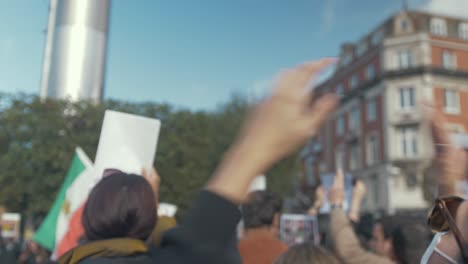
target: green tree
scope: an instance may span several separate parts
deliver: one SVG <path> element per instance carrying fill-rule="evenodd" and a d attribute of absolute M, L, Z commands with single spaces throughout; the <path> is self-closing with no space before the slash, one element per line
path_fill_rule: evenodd
<path fill-rule="evenodd" d="M 240 96 L 233 96 L 231 100 L 214 111 L 193 111 L 175 108 L 167 104 L 159 104 L 150 102 L 136 103 L 109 100 L 100 105 L 96 105 L 85 102 L 73 103 L 62 101 L 49 100 L 42 102 L 36 97 L 22 94 L 14 95 L 2 94 L 0 98 L 0 173 L 0 204 L 4 204 L 9 210 L 22 212 L 35 216 L 43 216 L 49 209 L 62 182 L 76 147 L 80 145 L 93 160 L 95 154 L 105 109 L 126 112 L 160 119 L 162 123 L 155 164 L 162 178 L 162 183 L 160 192 L 161 200 L 177 204 L 183 214 L 197 193 L 209 178 L 227 149 L 234 140 L 249 106 L 248 102 Z M 269 187 L 283 194 L 290 190 L 293 175 L 297 172 L 297 158 L 293 156 L 284 160 L 267 172 Z"/>

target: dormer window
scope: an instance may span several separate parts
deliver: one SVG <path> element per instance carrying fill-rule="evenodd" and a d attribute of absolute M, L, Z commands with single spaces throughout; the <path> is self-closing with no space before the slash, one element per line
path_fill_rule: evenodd
<path fill-rule="evenodd" d="M 409 28 L 409 23 L 407 19 L 402 19 L 400 23 L 402 24 L 400 25 L 401 27 L 402 32 L 407 32 Z"/>

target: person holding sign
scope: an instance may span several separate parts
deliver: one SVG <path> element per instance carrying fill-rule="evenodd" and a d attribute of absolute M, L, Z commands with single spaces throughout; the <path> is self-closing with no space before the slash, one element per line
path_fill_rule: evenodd
<path fill-rule="evenodd" d="M 335 59 L 321 59 L 283 72 L 277 81 L 275 89 L 271 96 L 263 101 L 249 114 L 237 139 L 229 149 L 203 191 L 199 195 L 179 225 L 164 235 L 159 249 L 148 248 L 144 242 L 151 235 L 156 217 L 156 207 L 155 196 L 148 182 L 143 178 L 136 175 L 117 172 L 102 179 L 93 189 L 88 199 L 83 217 L 84 226 L 88 242 L 72 250 L 58 261 L 62 264 L 135 263 L 207 263 L 242 263 L 235 242 L 237 225 L 241 216 L 238 206 L 247 200 L 249 187 L 255 177 L 267 171 L 273 164 L 292 153 L 308 139 L 315 134 L 322 124 L 336 107 L 338 100 L 335 95 L 326 95 L 311 102 L 312 95 L 307 90 L 311 78 L 322 69 L 335 61 Z M 95 211 L 95 215 L 86 213 Z"/>

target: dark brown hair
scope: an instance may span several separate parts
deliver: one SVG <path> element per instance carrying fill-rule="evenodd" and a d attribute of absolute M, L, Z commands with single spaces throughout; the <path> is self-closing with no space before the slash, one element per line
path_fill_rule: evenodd
<path fill-rule="evenodd" d="M 82 221 L 86 237 L 90 241 L 115 238 L 131 238 L 145 240 L 149 237 L 155 226 L 157 220 L 155 196 L 151 187 L 147 180 L 138 175 L 118 172 L 103 178 L 92 190 L 86 203 L 83 214 Z"/>

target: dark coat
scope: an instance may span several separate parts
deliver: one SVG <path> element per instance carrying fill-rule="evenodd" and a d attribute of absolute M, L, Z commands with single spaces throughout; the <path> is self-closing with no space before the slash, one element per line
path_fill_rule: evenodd
<path fill-rule="evenodd" d="M 132 245 L 134 250 L 127 248 L 119 255 L 119 249 L 122 245 L 116 246 L 109 239 L 109 248 L 105 246 L 106 241 L 91 242 L 87 245 L 78 246 L 59 260 L 60 264 L 92 264 L 129 263 L 140 264 L 153 263 L 162 264 L 166 263 L 175 264 L 183 263 L 218 264 L 233 264 L 242 263 L 236 244 L 236 230 L 237 224 L 240 219 L 240 212 L 237 205 L 222 197 L 207 191 L 202 191 L 187 214 L 184 220 L 175 228 L 166 232 L 158 249 L 144 249 L 129 239 L 128 243 Z M 97 249 L 91 243 L 98 243 L 102 249 Z M 69 261 L 74 257 L 76 261 Z"/>

